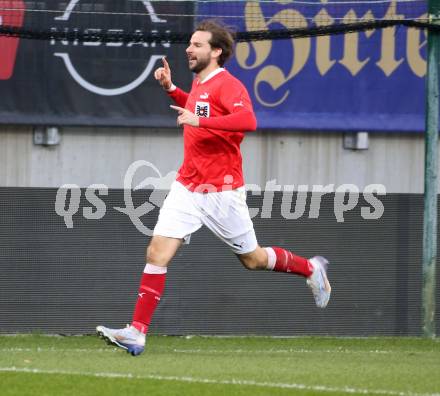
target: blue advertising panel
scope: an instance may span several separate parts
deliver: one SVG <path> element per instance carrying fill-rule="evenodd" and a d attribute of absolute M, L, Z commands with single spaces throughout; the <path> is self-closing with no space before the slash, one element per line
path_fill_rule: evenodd
<path fill-rule="evenodd" d="M 427 31 L 400 26 L 345 34 L 281 40 L 257 41 L 237 44 L 235 57 L 227 66 L 232 73 L 245 83 L 252 98 L 257 115 L 259 128 L 279 128 L 307 130 L 424 131 L 426 57 Z M 413 19 L 426 17 L 427 1 L 385 1 L 367 0 L 342 2 L 320 1 L 274 1 L 270 2 L 240 1 L 229 7 L 235 15 L 226 15 L 220 4 L 205 3 L 198 7 L 199 16 L 216 14 L 239 31 L 268 30 L 337 24 L 368 20 Z"/>

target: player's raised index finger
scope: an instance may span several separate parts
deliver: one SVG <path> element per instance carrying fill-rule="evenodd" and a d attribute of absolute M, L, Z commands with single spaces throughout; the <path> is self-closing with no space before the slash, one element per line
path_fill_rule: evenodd
<path fill-rule="evenodd" d="M 169 71 L 170 69 L 169 65 L 166 59 L 166 57 L 163 57 L 162 60 L 164 67 L 166 71 Z"/>
<path fill-rule="evenodd" d="M 172 105 L 170 105 L 170 109 L 171 108 L 179 112 L 180 113 L 184 112 L 186 110 L 183 108 L 178 106 Z"/>

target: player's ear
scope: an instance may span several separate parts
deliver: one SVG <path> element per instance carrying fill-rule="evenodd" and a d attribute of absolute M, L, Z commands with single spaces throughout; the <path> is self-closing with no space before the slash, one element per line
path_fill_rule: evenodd
<path fill-rule="evenodd" d="M 220 48 L 214 48 L 213 51 L 213 57 L 217 58 L 218 60 L 219 58 L 222 53 L 222 49 Z"/>

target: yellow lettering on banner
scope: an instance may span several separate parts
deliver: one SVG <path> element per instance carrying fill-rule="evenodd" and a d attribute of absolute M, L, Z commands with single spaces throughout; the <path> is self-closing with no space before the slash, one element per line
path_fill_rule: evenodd
<path fill-rule="evenodd" d="M 331 59 L 330 50 L 330 35 L 325 36 L 318 36 L 316 40 L 316 61 L 317 67 L 321 75 L 325 75 L 337 61 Z M 328 13 L 325 9 L 322 9 L 313 19 L 315 23 L 318 27 L 325 26 L 329 26 L 333 24 L 334 20 Z"/>
<path fill-rule="evenodd" d="M 344 36 L 344 56 L 339 62 L 348 69 L 353 76 L 359 73 L 360 70 L 367 64 L 370 59 L 369 57 L 363 60 L 364 61 L 359 60 L 358 52 L 359 42 L 359 33 L 356 32 L 352 33 L 346 33 Z M 343 18 L 342 22 L 346 24 L 352 23 L 357 20 L 357 16 L 354 10 L 350 10 Z"/>
<path fill-rule="evenodd" d="M 249 43 L 245 42 L 241 42 L 236 45 L 236 58 L 238 63 L 242 68 L 247 70 L 255 68 L 261 65 L 268 57 L 271 51 L 272 45 L 271 41 L 265 40 L 267 41 L 253 41 Z M 264 16 L 258 2 L 251 1 L 246 3 L 245 10 L 245 14 L 246 30 L 249 31 L 268 30 Z M 252 48 L 255 52 L 255 61 L 251 64 L 247 63 L 251 53 Z"/>
<path fill-rule="evenodd" d="M 427 61 L 421 56 L 420 51 L 427 43 L 426 36 L 427 38 L 427 31 L 425 30 L 411 28 L 407 28 L 407 58 L 410 69 L 419 77 L 423 77 L 426 75 L 427 67 Z M 428 17 L 428 14 L 424 14 L 419 18 L 423 19 Z M 422 34 L 425 38 L 422 42 Z"/>
<path fill-rule="evenodd" d="M 270 85 L 273 90 L 276 90 L 286 83 L 286 78 L 282 70 L 276 66 L 270 65 L 260 70 L 256 77 L 254 84 L 254 90 L 256 97 L 260 103 L 268 107 L 274 107 L 279 105 L 285 101 L 291 91 L 286 90 L 283 95 L 278 101 L 272 102 L 268 102 L 263 99 L 260 95 L 258 90 L 259 84 L 264 82 Z"/>
<path fill-rule="evenodd" d="M 311 44 L 310 38 L 291 39 L 293 52 L 292 56 L 293 58 L 291 67 L 287 77 L 282 69 L 274 65 L 268 65 L 263 67 L 258 73 L 254 82 L 254 90 L 257 100 L 262 104 L 269 107 L 273 107 L 282 103 L 288 96 L 290 90 L 286 90 L 282 95 L 281 99 L 275 102 L 268 102 L 263 99 L 259 92 L 259 87 L 261 83 L 266 83 L 274 90 L 278 89 L 300 72 L 309 57 Z M 246 27 L 248 31 L 269 30 L 269 26 L 274 23 L 278 23 L 289 29 L 307 26 L 307 22 L 304 16 L 296 10 L 290 9 L 286 9 L 279 12 L 266 22 L 261 8 L 258 2 L 252 1 L 247 1 L 245 8 L 245 15 Z M 264 63 L 268 57 L 272 49 L 272 41 L 259 41 L 248 43 L 238 43 L 236 47 L 236 58 L 239 65 L 243 68 L 248 70 L 256 68 Z M 252 49 L 255 53 L 255 58 L 253 62 L 249 64 L 249 60 Z M 282 5 L 287 2 L 279 0 Z"/>
<path fill-rule="evenodd" d="M 370 10 L 366 12 L 362 18 L 361 21 L 374 21 L 375 19 L 373 14 L 371 10 Z M 369 38 L 375 33 L 376 29 L 370 29 L 365 31 L 364 30 L 364 35 L 368 38 Z"/>
<path fill-rule="evenodd" d="M 286 90 L 280 100 L 271 103 L 264 100 L 259 93 L 259 85 L 264 82 L 269 84 L 275 90 L 279 88 L 290 80 L 301 71 L 309 57 L 311 45 L 310 38 L 291 39 L 292 47 L 292 65 L 287 77 L 282 70 L 276 66 L 267 66 L 260 70 L 256 77 L 254 85 L 254 91 L 257 99 L 266 106 L 270 107 L 274 107 L 282 103 L 287 97 L 290 91 Z M 288 29 L 298 27 L 307 27 L 307 22 L 304 16 L 296 10 L 290 9 L 285 9 L 274 15 L 268 22 L 268 26 L 273 23 L 280 23 Z"/>
<path fill-rule="evenodd" d="M 404 60 L 403 58 L 396 60 L 395 57 L 395 52 L 396 44 L 395 35 L 396 27 L 390 27 L 382 29 L 381 56 L 380 60 L 376 64 L 384 73 L 387 77 L 391 75 Z M 387 11 L 387 12 L 383 18 L 385 20 L 389 19 L 400 20 L 404 19 L 404 14 L 397 14 L 396 5 L 396 1 L 392 1 L 390 6 Z"/>
<path fill-rule="evenodd" d="M 276 60 L 270 65 L 267 61 L 273 50 L 279 47 L 269 40 L 237 43 L 236 50 L 236 59 L 239 66 L 246 70 L 258 69 L 253 86 L 255 96 L 259 103 L 267 107 L 275 107 L 283 103 L 290 94 L 288 82 L 300 73 L 309 59 L 311 50 L 311 37 L 288 39 L 283 42 L 291 44 L 291 52 L 286 45 L 282 46 L 283 54 L 276 54 Z M 333 36 L 327 35 L 313 38 L 316 42 L 316 66 L 321 76 L 325 75 L 338 63 L 347 69 L 354 78 L 370 60 L 370 56 L 360 60 L 360 34 L 367 39 L 379 31 L 371 29 L 364 32 L 353 32 L 344 34 L 343 53 L 342 58 L 332 58 L 332 42 Z M 245 23 L 247 31 L 268 31 L 273 24 L 279 29 L 281 25 L 287 29 L 304 28 L 308 26 L 307 19 L 297 10 L 291 7 L 295 5 L 294 0 L 274 0 L 274 2 L 287 7 L 273 15 L 270 19 L 265 17 L 260 2 L 254 1 L 247 1 L 245 5 Z M 407 28 L 406 56 L 411 71 L 420 78 L 426 75 L 427 61 L 421 56 L 421 51 L 427 43 L 425 30 Z M 376 64 L 382 71 L 386 77 L 391 76 L 404 61 L 405 57 L 396 58 L 396 27 L 381 29 L 381 38 L 380 57 Z M 375 21 L 372 10 L 368 10 L 362 17 L 358 17 L 354 9 L 350 9 L 342 19 L 342 23 L 348 24 L 360 21 Z M 323 8 L 312 18 L 317 27 L 330 26 L 334 24 L 336 20 Z M 397 14 L 397 0 L 392 0 L 383 19 L 394 19 L 401 20 L 406 17 L 402 14 Z M 273 99 L 270 103 L 261 93 L 264 86 L 270 87 L 277 95 L 278 99 Z M 273 63 L 283 60 L 283 68 Z M 419 17 L 427 19 L 427 13 Z M 320 0 L 324 5 L 328 0 Z"/>

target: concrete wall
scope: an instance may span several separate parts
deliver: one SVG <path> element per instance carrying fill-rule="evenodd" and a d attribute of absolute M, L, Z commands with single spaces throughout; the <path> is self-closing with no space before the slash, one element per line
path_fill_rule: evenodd
<path fill-rule="evenodd" d="M 246 182 L 256 184 L 264 188 L 268 180 L 275 179 L 279 185 L 292 184 L 296 185 L 332 184 L 336 186 L 346 183 L 354 183 L 362 190 L 365 185 L 376 183 L 385 184 L 388 193 L 423 193 L 424 140 L 422 134 L 370 134 L 370 149 L 363 151 L 344 150 L 342 146 L 342 133 L 265 131 L 248 134 L 242 146 Z M 101 182 L 111 188 L 121 188 L 126 170 L 133 161 L 143 159 L 155 164 L 162 174 L 178 169 L 183 157 L 181 130 L 88 128 L 65 127 L 61 129 L 61 144 L 54 147 L 34 146 L 32 127 L 0 126 L 0 186 L 31 187 L 57 187 L 66 183 L 73 183 L 84 186 Z"/>

